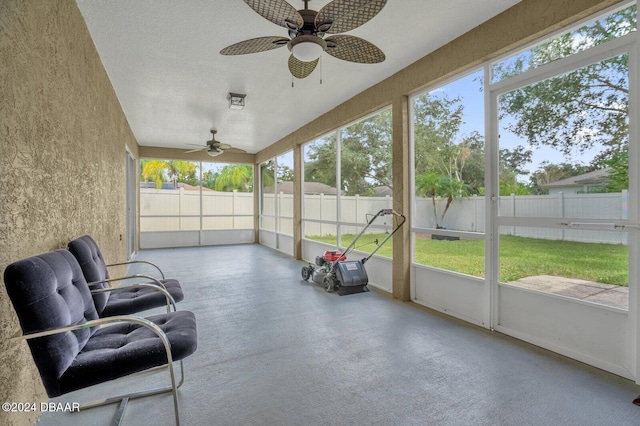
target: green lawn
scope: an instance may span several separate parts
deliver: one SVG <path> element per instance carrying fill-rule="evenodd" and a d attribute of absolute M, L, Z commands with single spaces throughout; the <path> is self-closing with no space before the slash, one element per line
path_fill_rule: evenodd
<path fill-rule="evenodd" d="M 628 286 L 628 247 L 623 245 L 548 240 L 501 235 L 500 240 L 500 282 L 508 282 L 529 276 L 550 275 L 581 279 L 615 285 Z M 416 238 L 415 262 L 479 277 L 484 277 L 484 240 L 441 241 L 424 238 Z M 385 234 L 368 234 L 361 237 L 356 246 L 357 251 L 371 252 L 375 247 L 374 239 L 381 241 L 385 238 Z M 392 257 L 392 239 L 376 253 L 383 256 Z M 335 236 L 306 236 L 310 239 L 335 244 Z M 347 247 L 355 236 L 346 234 L 342 236 L 342 244 Z"/>

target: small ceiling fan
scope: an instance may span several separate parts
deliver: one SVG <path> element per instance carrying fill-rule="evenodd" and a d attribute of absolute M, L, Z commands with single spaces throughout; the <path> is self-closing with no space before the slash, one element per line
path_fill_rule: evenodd
<path fill-rule="evenodd" d="M 385 60 L 385 55 L 378 47 L 363 39 L 350 35 L 338 34 L 358 27 L 375 17 L 388 0 L 333 0 L 318 11 L 308 9 L 308 0 L 304 0 L 305 9 L 297 10 L 284 0 L 243 0 L 256 12 L 270 21 L 287 29 L 290 38 L 275 36 L 254 38 L 231 45 L 219 51 L 223 55 L 238 55 L 262 52 L 286 45 L 292 53 L 288 61 L 289 70 L 294 77 L 301 79 L 311 74 L 318 63 L 320 55 L 325 52 L 336 58 L 347 61 L 366 64 L 378 63 Z M 325 34 L 336 34 L 325 39 Z"/>
<path fill-rule="evenodd" d="M 231 147 L 231 145 L 219 142 L 220 141 L 215 140 L 215 134 L 218 132 L 215 130 L 211 130 L 212 135 L 212 139 L 206 142 L 206 146 L 202 146 L 193 144 L 187 144 L 189 145 L 200 146 L 200 148 L 187 151 L 184 153 L 189 153 L 206 150 L 209 156 L 215 157 L 220 155 L 227 151 L 234 152 L 243 153 L 247 151 L 236 148 Z"/>

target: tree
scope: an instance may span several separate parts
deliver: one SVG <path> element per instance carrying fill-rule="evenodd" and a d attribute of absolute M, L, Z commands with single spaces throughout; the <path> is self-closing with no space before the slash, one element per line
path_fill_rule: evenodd
<path fill-rule="evenodd" d="M 441 174 L 431 173 L 423 173 L 416 176 L 416 190 L 417 194 L 426 198 L 430 198 L 432 202 L 433 212 L 436 224 L 436 228 L 441 228 L 444 222 L 444 218 L 454 198 L 467 195 L 466 186 L 461 180 Z M 437 199 L 442 199 L 446 200 L 445 208 L 439 218 L 437 208 Z"/>
<path fill-rule="evenodd" d="M 204 171 L 203 173 L 202 182 L 202 186 L 206 187 L 210 189 L 214 189 L 215 183 L 216 180 L 219 175 L 219 172 L 215 171 Z"/>
<path fill-rule="evenodd" d="M 414 104 L 414 134 L 415 156 L 415 169 L 416 175 L 424 173 L 437 173 L 446 175 L 450 177 L 454 174 L 461 175 L 464 162 L 462 158 L 458 161 L 459 156 L 464 157 L 463 151 L 464 147 L 455 144 L 455 140 L 460 130 L 464 108 L 459 97 L 452 99 L 445 95 L 438 95 L 429 93 L 417 98 Z"/>
<path fill-rule="evenodd" d="M 164 173 L 166 166 L 165 161 L 159 160 L 141 160 L 141 174 L 144 182 L 154 181 L 157 189 L 162 188 L 162 184 L 165 179 Z"/>
<path fill-rule="evenodd" d="M 460 97 L 450 98 L 445 94 L 429 93 L 417 98 L 414 104 L 414 130 L 416 189 L 417 195 L 431 199 L 437 229 L 441 228 L 454 198 L 468 195 L 470 187 L 474 193 L 478 193 L 484 184 L 484 139 L 477 131 L 468 136 L 460 136 L 460 129 L 463 122 L 464 107 Z M 445 206 L 442 213 L 438 215 L 437 200 L 445 200 Z M 474 183 L 471 187 L 465 183 L 467 179 Z"/>
<path fill-rule="evenodd" d="M 461 144 L 465 146 L 468 151 L 468 155 L 465 161 L 464 166 L 460 173 L 461 179 L 466 185 L 469 194 L 480 194 L 484 187 L 485 183 L 485 166 L 484 143 L 484 137 L 474 130 L 470 135 L 464 138 Z"/>
<path fill-rule="evenodd" d="M 577 176 L 594 170 L 594 167 L 580 164 L 573 164 L 565 162 L 557 164 L 553 164 L 545 160 L 536 171 L 531 174 L 530 179 L 531 186 L 535 194 L 548 194 L 548 189 L 546 189 L 544 185 L 574 176 Z"/>
<path fill-rule="evenodd" d="M 234 190 L 241 192 L 253 192 L 253 166 L 248 164 L 233 164 L 231 165 L 225 165 L 216 175 L 213 189 L 217 191 L 223 191 L 230 192 Z"/>
<path fill-rule="evenodd" d="M 304 175 L 305 182 L 320 182 L 332 187 L 336 186 L 336 152 L 335 134 L 331 134 L 324 138 L 313 142 L 307 146 L 306 159 L 304 169 Z"/>
<path fill-rule="evenodd" d="M 628 149 L 625 149 L 612 157 L 612 158 L 605 162 L 605 166 L 610 167 L 609 177 L 607 185 L 607 190 L 610 192 L 621 192 L 622 190 L 629 189 L 629 164 Z"/>
<path fill-rule="evenodd" d="M 340 135 L 341 189 L 345 190 L 347 195 L 373 195 L 375 186 L 392 186 L 391 161 L 391 110 L 386 110 L 367 119 L 359 121 L 342 130 Z M 336 186 L 336 136 L 332 134 L 325 138 L 312 143 L 308 146 L 307 159 L 305 166 L 305 182 L 320 182 L 332 187 Z"/>
<path fill-rule="evenodd" d="M 196 186 L 198 183 L 196 176 L 197 164 L 187 161 L 171 160 L 169 161 L 165 161 L 165 168 L 169 177 L 173 182 L 175 188 L 177 188 L 177 182 L 189 183 Z"/>
<path fill-rule="evenodd" d="M 165 173 L 173 183 L 175 189 L 177 186 L 177 182 L 183 182 L 198 186 L 199 182 L 196 176 L 196 172 L 198 167 L 196 163 L 184 161 L 149 160 L 141 160 L 141 171 L 142 179 L 146 182 L 151 180 L 155 182 L 158 189 L 162 188 L 162 183 L 167 180 Z"/>
<path fill-rule="evenodd" d="M 568 157 L 575 150 L 581 153 L 594 147 L 601 147 L 601 151 L 594 161 L 596 162 L 612 158 L 623 151 L 628 144 L 628 55 L 621 55 L 506 93 L 500 97 L 502 117 L 511 117 L 514 121 L 506 126 L 510 131 L 523 138 L 533 147 L 544 145 L 551 146 Z M 531 49 L 529 53 L 502 64 L 494 69 L 494 74 L 501 80 L 620 36 L 636 26 L 636 7 L 632 6 L 609 16 L 591 25 L 585 26 L 571 33 L 556 38 Z"/>
<path fill-rule="evenodd" d="M 278 183 L 287 182 L 293 182 L 294 178 L 294 174 L 292 169 L 289 166 L 285 165 L 278 164 L 277 177 L 277 181 Z"/>

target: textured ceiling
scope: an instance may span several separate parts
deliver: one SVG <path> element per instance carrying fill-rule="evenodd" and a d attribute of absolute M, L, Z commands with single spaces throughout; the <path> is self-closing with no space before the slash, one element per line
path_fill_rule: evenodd
<path fill-rule="evenodd" d="M 390 76 L 429 53 L 517 3 L 519 0 L 389 0 L 380 13 L 367 23 L 347 33 L 367 40 L 384 50 L 387 59 L 379 64 L 359 64 L 343 61 L 324 54 L 316 70 L 306 80 L 293 79 L 287 67 L 289 52 L 286 47 L 250 55 L 224 56 L 218 53 L 224 47 L 251 38 L 267 36 L 287 36 L 287 30 L 261 17 L 241 0 L 77 0 L 99 54 L 139 145 L 186 149 L 193 149 L 189 144 L 204 144 L 211 137 L 210 129 L 218 129 L 216 139 L 253 153 L 270 145 L 365 89 Z M 245 110 L 229 110 L 227 96 L 229 92 L 247 94 Z M 329 0 L 311 0 L 309 9 L 320 10 Z M 304 9 L 303 0 L 287 0 L 297 9 Z"/>

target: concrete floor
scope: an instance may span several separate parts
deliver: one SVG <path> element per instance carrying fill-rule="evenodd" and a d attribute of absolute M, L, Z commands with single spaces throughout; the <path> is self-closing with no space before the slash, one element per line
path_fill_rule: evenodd
<path fill-rule="evenodd" d="M 346 296 L 326 293 L 320 286 L 300 280 L 300 268 L 305 264 L 261 245 L 226 246 L 145 251 L 137 256 L 161 264 L 169 276 L 180 279 L 186 296 L 178 309 L 194 311 L 198 320 L 199 346 L 195 354 L 186 359 L 186 382 L 179 391 L 182 425 L 627 425 L 640 425 L 640 408 L 631 402 L 640 392 L 640 387 L 629 381 L 495 332 L 491 332 L 408 303 L 400 303 L 376 291 Z M 173 425 L 172 397 L 163 395 L 131 401 L 125 416 L 125 425 Z M 120 380 L 56 398 L 54 402 L 83 402 L 127 390 L 140 390 L 149 385 L 168 385 L 168 376 L 158 372 Z M 108 425 L 115 412 L 115 405 L 74 413 L 42 413 L 38 425 Z"/>

